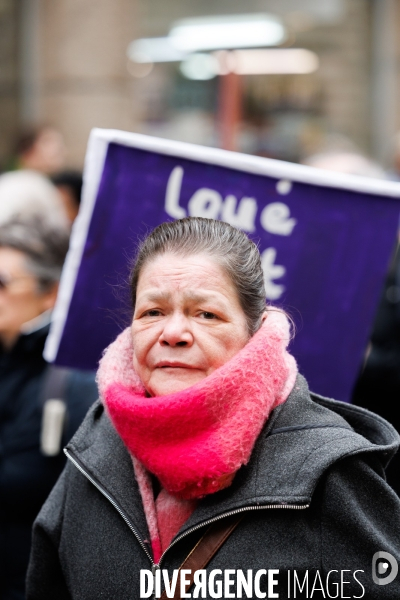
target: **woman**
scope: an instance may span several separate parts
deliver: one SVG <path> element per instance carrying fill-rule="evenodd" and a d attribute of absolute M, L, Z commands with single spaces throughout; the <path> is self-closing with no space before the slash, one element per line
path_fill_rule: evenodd
<path fill-rule="evenodd" d="M 68 232 L 38 219 L 15 219 L 0 227 L 0 600 L 23 600 L 26 574 L 29 559 L 32 523 L 66 463 L 61 448 L 76 431 L 89 407 L 98 396 L 93 374 L 57 369 L 48 366 L 42 355 L 49 328 L 51 311 L 56 298 L 58 282 L 68 245 Z M 52 426 L 51 413 L 58 398 L 58 408 L 65 409 L 65 428 Z"/>
<path fill-rule="evenodd" d="M 133 324 L 108 348 L 100 364 L 98 379 L 102 401 L 95 405 L 66 451 L 69 463 L 36 521 L 28 582 L 28 600 L 150 597 L 152 584 L 148 569 L 162 569 L 163 586 L 174 573 L 193 550 L 209 527 L 224 526 L 234 514 L 244 516 L 207 561 L 206 584 L 199 570 L 192 597 L 340 597 L 360 597 L 378 599 L 400 597 L 400 579 L 380 586 L 371 578 L 371 563 L 376 552 L 388 552 L 400 560 L 400 503 L 384 480 L 384 466 L 398 446 L 398 435 L 386 421 L 363 410 L 311 394 L 286 348 L 289 341 L 289 325 L 283 312 L 266 307 L 263 277 L 258 250 L 246 235 L 223 222 L 191 217 L 157 227 L 142 244 L 131 277 Z M 248 577 L 245 588 L 241 577 Z"/>

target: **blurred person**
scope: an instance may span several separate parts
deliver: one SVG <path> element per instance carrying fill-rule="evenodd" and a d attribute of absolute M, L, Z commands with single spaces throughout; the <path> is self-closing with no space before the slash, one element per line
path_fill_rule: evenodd
<path fill-rule="evenodd" d="M 52 182 L 59 192 L 64 206 L 65 211 L 69 220 L 72 224 L 78 214 L 81 201 L 82 188 L 83 182 L 82 173 L 75 171 L 63 171 L 56 174 L 51 177 Z"/>
<path fill-rule="evenodd" d="M 92 402 L 98 397 L 93 374 L 56 368 L 48 365 L 42 355 L 45 341 L 49 330 L 51 311 L 55 303 L 61 270 L 68 247 L 68 233 L 66 229 L 50 225 L 36 216 L 29 219 L 14 219 L 0 226 L 0 497 L 0 600 L 23 600 L 25 576 L 29 557 L 32 523 L 63 468 L 65 462 L 61 447 L 74 433 Z"/>
<path fill-rule="evenodd" d="M 231 568 L 233 586 L 225 593 L 202 590 L 201 597 L 243 597 L 234 593 L 234 573 L 266 575 L 266 569 L 274 568 L 281 576 L 273 594 L 282 598 L 295 597 L 287 589 L 288 572 L 313 581 L 319 591 L 329 585 L 331 590 L 317 597 L 338 597 L 341 574 L 346 576 L 342 597 L 393 600 L 400 597 L 400 580 L 379 587 L 371 579 L 371 561 L 375 553 L 386 548 L 400 561 L 400 500 L 383 478 L 385 465 L 399 445 L 399 436 L 385 420 L 362 409 L 312 394 L 287 349 L 291 326 L 284 312 L 267 304 L 261 260 L 257 246 L 241 231 L 222 221 L 191 217 L 157 226 L 142 243 L 130 276 L 133 322 L 106 350 L 97 373 L 101 400 L 91 408 L 81 428 L 65 449 L 69 462 L 35 522 L 27 588 L 27 600 L 127 599 L 151 596 L 151 592 L 141 593 L 142 570 L 169 577 L 187 559 L 191 562 L 182 569 L 204 569 L 218 575 L 221 584 Z M 265 579 L 260 594 L 251 586 L 250 597 L 266 597 Z M 168 597 L 191 597 L 174 593 Z"/>
<path fill-rule="evenodd" d="M 64 166 L 66 151 L 64 139 L 60 131 L 49 125 L 43 125 L 27 128 L 21 132 L 16 141 L 14 151 L 14 155 L 9 165 L 9 170 L 22 169 L 27 169 L 34 170 L 46 175 L 50 175 L 60 170 Z"/>
<path fill-rule="evenodd" d="M 313 167 L 355 175 L 382 179 L 386 179 L 387 175 L 381 166 L 370 158 L 364 155 L 353 141 L 345 135 L 337 133 L 328 133 L 318 144 L 313 153 L 305 155 L 300 163 Z"/>
<path fill-rule="evenodd" d="M 352 397 L 352 402 L 379 414 L 393 424 L 400 433 L 400 290 L 400 246 L 398 241 L 382 293 L 373 327 L 366 359 L 355 385 Z M 389 465 L 387 472 L 387 478 L 388 482 L 400 496 L 400 453 L 397 453 Z"/>
<path fill-rule="evenodd" d="M 68 226 L 67 214 L 56 188 L 47 178 L 40 174 L 29 170 L 21 170 L 19 171 L 11 172 L 0 175 L 0 225 L 15 217 L 29 218 L 35 215 L 39 216 L 50 224 L 57 225 L 61 227 Z"/>

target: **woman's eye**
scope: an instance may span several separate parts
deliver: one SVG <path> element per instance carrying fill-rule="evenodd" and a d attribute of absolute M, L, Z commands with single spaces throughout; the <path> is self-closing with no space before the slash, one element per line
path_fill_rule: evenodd
<path fill-rule="evenodd" d="M 161 314 L 159 310 L 154 309 L 150 309 L 152 310 L 149 310 L 144 313 L 143 312 L 143 316 L 157 317 L 158 316 Z"/>
<path fill-rule="evenodd" d="M 217 317 L 214 313 L 206 311 L 203 311 L 201 314 L 201 315 L 204 319 L 208 319 L 208 320 L 212 319 L 216 319 Z"/>

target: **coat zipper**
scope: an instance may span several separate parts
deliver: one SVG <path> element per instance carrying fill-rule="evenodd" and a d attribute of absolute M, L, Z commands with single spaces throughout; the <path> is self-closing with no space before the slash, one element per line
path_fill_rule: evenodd
<path fill-rule="evenodd" d="M 151 556 L 146 547 L 139 534 L 135 528 L 132 524 L 127 516 L 121 508 L 100 484 L 92 477 L 70 453 L 68 449 L 64 447 L 64 452 L 67 457 L 74 465 L 105 497 L 113 506 L 118 512 L 123 519 L 131 530 L 137 539 L 140 545 L 148 557 L 153 567 L 155 564 Z"/>
<path fill-rule="evenodd" d="M 207 520 L 193 527 L 176 538 L 163 553 L 158 564 L 159 567 L 167 551 L 186 536 L 203 527 L 209 525 L 226 517 L 238 514 L 243 512 L 250 511 L 270 509 L 282 509 L 301 510 L 309 508 L 309 504 L 298 505 L 292 504 L 269 504 L 265 505 L 252 505 L 230 511 Z"/>
<path fill-rule="evenodd" d="M 193 527 L 176 538 L 168 547 L 161 556 L 158 564 L 154 562 L 139 534 L 123 510 L 108 493 L 81 465 L 70 453 L 66 447 L 63 451 L 67 457 L 86 478 L 96 487 L 118 512 L 135 536 L 144 551 L 151 562 L 153 575 L 158 570 L 165 555 L 174 545 L 193 532 L 203 527 L 211 524 L 226 517 L 248 511 L 257 510 L 278 509 L 303 510 L 309 508 L 309 504 L 284 504 L 251 505 L 230 511 L 207 520 Z"/>

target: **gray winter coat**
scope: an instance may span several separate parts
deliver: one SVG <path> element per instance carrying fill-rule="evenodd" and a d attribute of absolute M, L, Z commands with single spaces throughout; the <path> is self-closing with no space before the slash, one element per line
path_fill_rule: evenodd
<path fill-rule="evenodd" d="M 163 555 L 159 566 L 170 571 L 177 569 L 204 532 L 211 519 L 221 519 L 236 511 L 243 511 L 244 519 L 207 566 L 207 572 L 221 568 L 220 580 L 225 569 L 252 571 L 253 580 L 258 570 L 278 569 L 274 576 L 278 583 L 272 590 L 281 598 L 363 598 L 373 600 L 398 600 L 400 596 L 400 572 L 392 582 L 383 585 L 400 560 L 400 500 L 384 480 L 384 467 L 398 446 L 399 438 L 393 427 L 381 418 L 357 407 L 311 395 L 303 378 L 299 376 L 295 388 L 285 403 L 274 410 L 257 441 L 248 465 L 240 469 L 229 488 L 204 498 Z M 150 570 L 153 564 L 146 521 L 130 457 L 101 405 L 97 402 L 67 448 L 68 465 L 36 520 L 28 579 L 27 600 L 130 600 L 140 598 L 139 577 L 141 569 Z M 388 552 L 393 558 L 375 556 L 376 584 L 372 577 L 373 556 L 378 552 Z M 228 590 L 235 595 L 215 596 L 212 589 L 204 597 L 237 597 L 234 585 Z M 268 576 L 261 575 L 261 588 L 270 598 L 267 584 Z M 253 590 L 249 598 L 262 597 Z"/>

